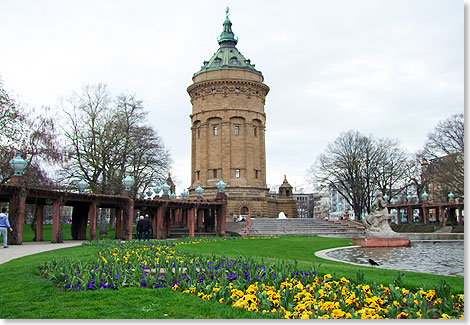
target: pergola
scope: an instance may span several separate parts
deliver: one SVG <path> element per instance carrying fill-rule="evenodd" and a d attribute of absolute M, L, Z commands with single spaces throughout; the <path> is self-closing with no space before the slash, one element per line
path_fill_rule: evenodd
<path fill-rule="evenodd" d="M 149 215 L 152 227 L 152 238 L 161 239 L 170 237 L 171 233 L 170 225 L 175 224 L 186 226 L 189 230 L 188 236 L 193 237 L 196 229 L 201 232 L 208 229 L 215 230 L 217 236 L 225 236 L 226 209 L 227 201 L 225 193 L 219 192 L 215 198 L 205 199 L 201 197 L 185 199 L 173 199 L 167 194 L 151 199 L 133 198 L 130 191 L 124 190 L 121 195 L 109 195 L 86 193 L 80 193 L 43 189 L 29 187 L 24 184 L 20 176 L 13 175 L 9 184 L 0 184 L 0 202 L 9 202 L 9 218 L 13 231 L 8 238 L 9 244 L 22 244 L 26 203 L 35 205 L 36 229 L 36 241 L 43 241 L 44 206 L 52 204 L 52 243 L 61 242 L 60 207 L 67 206 L 72 206 L 72 239 L 83 240 L 87 239 L 86 229 L 89 225 L 88 240 L 96 240 L 97 208 L 110 208 L 116 210 L 116 239 L 131 240 L 134 220 L 134 212 L 139 209 Z"/>
<path fill-rule="evenodd" d="M 402 223 L 400 216 L 400 211 L 403 210 L 407 211 L 407 223 L 410 224 L 414 223 L 413 210 L 420 210 L 419 218 L 419 222 L 426 224 L 430 224 L 429 217 L 430 210 L 435 210 L 436 222 L 445 226 L 448 220 L 453 225 L 457 224 L 462 225 L 463 223 L 463 219 L 464 203 L 458 203 L 454 200 L 449 200 L 449 202 L 431 202 L 427 200 L 423 200 L 422 202 L 416 203 L 409 202 L 405 204 L 386 204 L 389 212 L 393 209 L 397 210 L 397 224 Z"/>

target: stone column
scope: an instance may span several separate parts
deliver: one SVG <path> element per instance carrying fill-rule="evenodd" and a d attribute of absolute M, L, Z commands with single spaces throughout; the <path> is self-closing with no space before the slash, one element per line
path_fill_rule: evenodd
<path fill-rule="evenodd" d="M 18 188 L 17 192 L 13 194 L 9 201 L 9 222 L 13 230 L 10 233 L 8 230 L 8 244 L 12 244 L 21 245 L 22 243 L 23 226 L 24 222 L 24 216 L 26 197 L 25 188 Z"/>
<path fill-rule="evenodd" d="M 189 233 L 189 237 L 194 237 L 194 231 L 195 221 L 194 208 L 190 208 L 189 210 L 188 208 L 188 223 Z"/>
<path fill-rule="evenodd" d="M 217 236 L 225 236 L 226 232 L 226 205 L 223 205 L 217 209 Z"/>
<path fill-rule="evenodd" d="M 413 209 L 411 207 L 407 207 L 407 214 L 408 224 L 413 224 L 414 222 Z"/>
<path fill-rule="evenodd" d="M 458 223 L 459 225 L 463 225 L 462 211 L 462 207 L 463 206 L 459 205 L 458 210 Z"/>
<path fill-rule="evenodd" d="M 52 210 L 53 208 L 52 221 L 52 229 L 51 242 L 53 243 L 57 243 L 61 242 L 60 233 L 60 208 L 61 204 L 59 199 L 55 199 L 57 200 L 54 200 Z"/>
<path fill-rule="evenodd" d="M 428 215 L 429 213 L 429 208 L 425 206 L 424 202 L 423 204 L 422 210 L 423 212 L 423 220 L 425 225 L 429 224 L 429 219 Z"/>
<path fill-rule="evenodd" d="M 37 204 L 36 207 L 36 213 L 35 211 L 36 217 L 36 230 L 35 235 L 36 241 L 43 241 L 43 232 L 44 212 L 44 204 Z"/>
<path fill-rule="evenodd" d="M 159 206 L 158 208 L 157 206 L 155 221 L 155 229 L 156 233 L 155 234 L 157 239 L 162 239 L 163 237 L 163 232 L 162 234 L 163 228 L 162 230 L 163 222 L 163 211 L 164 207 L 163 206 Z"/>
<path fill-rule="evenodd" d="M 96 218 L 97 209 L 97 205 L 95 201 L 91 201 L 89 204 L 88 221 L 89 219 L 89 241 L 95 240 L 97 239 L 96 232 L 97 216 Z"/>

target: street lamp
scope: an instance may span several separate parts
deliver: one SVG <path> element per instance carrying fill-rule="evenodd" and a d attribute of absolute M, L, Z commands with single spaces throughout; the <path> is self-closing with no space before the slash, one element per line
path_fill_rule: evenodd
<path fill-rule="evenodd" d="M 76 183 L 78 184 L 76 184 L 78 188 L 80 193 L 84 193 L 85 190 L 88 186 L 89 185 L 83 177 L 79 182 Z"/>
<path fill-rule="evenodd" d="M 216 186 L 219 190 L 220 193 L 223 193 L 225 188 L 227 185 L 224 181 L 223 183 L 223 179 L 221 177 L 219 181 L 216 185 Z"/>
<path fill-rule="evenodd" d="M 16 157 L 10 160 L 10 164 L 11 166 L 14 170 L 14 175 L 17 176 L 22 176 L 23 171 L 27 164 L 27 161 L 23 159 L 22 160 L 21 153 L 17 153 Z"/>
<path fill-rule="evenodd" d="M 129 191 L 134 183 L 135 182 L 134 177 L 129 174 L 131 173 L 126 173 L 126 177 L 122 180 L 122 184 L 125 186 L 125 190 Z"/>
<path fill-rule="evenodd" d="M 198 197 L 202 197 L 203 192 L 204 190 L 200 185 L 200 183 L 197 188 L 196 187 L 195 191 Z"/>

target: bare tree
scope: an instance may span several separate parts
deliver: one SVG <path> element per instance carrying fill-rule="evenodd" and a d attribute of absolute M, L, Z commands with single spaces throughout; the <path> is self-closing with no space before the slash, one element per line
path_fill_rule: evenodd
<path fill-rule="evenodd" d="M 456 114 L 443 121 L 440 121 L 431 133 L 429 133 L 423 151 L 423 156 L 426 160 L 425 176 L 430 184 L 432 184 L 438 189 L 435 194 L 441 200 L 446 200 L 448 192 L 452 190 L 456 197 L 464 198 L 464 114 Z"/>
<path fill-rule="evenodd" d="M 144 189 L 152 182 L 163 181 L 171 163 L 171 158 L 161 139 L 152 127 L 145 124 L 147 115 L 140 100 L 131 95 L 122 94 L 113 99 L 105 84 L 85 85 L 80 94 L 76 94 L 68 101 L 68 107 L 64 107 L 67 121 L 63 129 L 70 149 L 69 154 L 70 159 L 62 174 L 62 179 L 70 183 L 75 182 L 82 176 L 90 185 L 90 189 L 95 193 L 110 194 L 119 194 L 122 190 L 122 180 L 128 171 L 135 179 L 135 183 L 132 189 L 134 195 Z M 106 215 L 103 208 L 101 215 L 101 223 L 100 234 L 106 233 L 105 222 Z"/>
<path fill-rule="evenodd" d="M 0 80 L 0 183 L 4 183 L 8 182 L 12 175 L 13 171 L 10 166 L 9 161 L 18 153 L 22 153 L 22 158 L 27 160 L 28 164 L 25 169 L 23 177 L 31 186 L 49 187 L 53 186 L 52 180 L 46 171 L 47 167 L 62 161 L 63 157 L 63 153 L 57 139 L 58 135 L 54 118 L 49 116 L 50 111 L 48 107 L 42 107 L 39 114 L 14 100 L 4 88 Z"/>
<path fill-rule="evenodd" d="M 329 144 L 325 153 L 320 155 L 315 164 L 308 170 L 313 182 L 320 190 L 329 189 L 334 189 L 342 196 L 353 209 L 357 220 L 365 213 L 369 213 L 371 205 L 374 199 L 374 194 L 379 191 L 383 193 L 396 193 L 403 190 L 406 165 L 406 154 L 399 146 L 397 141 L 386 139 L 376 141 L 371 136 L 367 137 L 356 131 L 350 131 L 341 134 L 333 143 Z"/>
<path fill-rule="evenodd" d="M 387 194 L 390 198 L 398 195 L 406 191 L 407 185 L 407 177 L 410 165 L 409 162 L 409 156 L 400 146 L 398 140 L 387 139 L 378 139 L 376 146 L 377 146 L 378 154 L 377 165 L 375 169 L 375 184 L 380 192 L 383 194 Z"/>

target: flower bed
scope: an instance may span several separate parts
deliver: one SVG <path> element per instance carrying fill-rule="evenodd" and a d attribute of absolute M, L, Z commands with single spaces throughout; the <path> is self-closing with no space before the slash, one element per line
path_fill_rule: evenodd
<path fill-rule="evenodd" d="M 168 287 L 183 293 L 195 295 L 204 300 L 213 300 L 236 307 L 271 315 L 277 318 L 394 318 L 463 318 L 464 304 L 464 295 L 452 295 L 448 286 L 441 280 L 435 289 L 412 292 L 394 284 L 369 285 L 352 281 L 343 277 L 336 279 L 330 274 L 317 275 L 314 267 L 309 270 L 300 270 L 296 263 L 281 261 L 270 263 L 248 257 L 229 258 L 221 256 L 201 256 L 178 252 L 174 248 L 180 245 L 191 245 L 214 240 L 265 240 L 266 236 L 261 238 L 189 239 L 177 241 L 159 241 L 143 243 L 135 241 L 118 242 L 114 241 L 99 241 L 86 244 L 100 246 L 100 251 L 97 257 L 84 260 L 51 260 L 40 268 L 41 274 L 61 290 L 72 291 L 112 289 L 116 290 L 125 287 L 136 287 L 151 288 Z"/>

